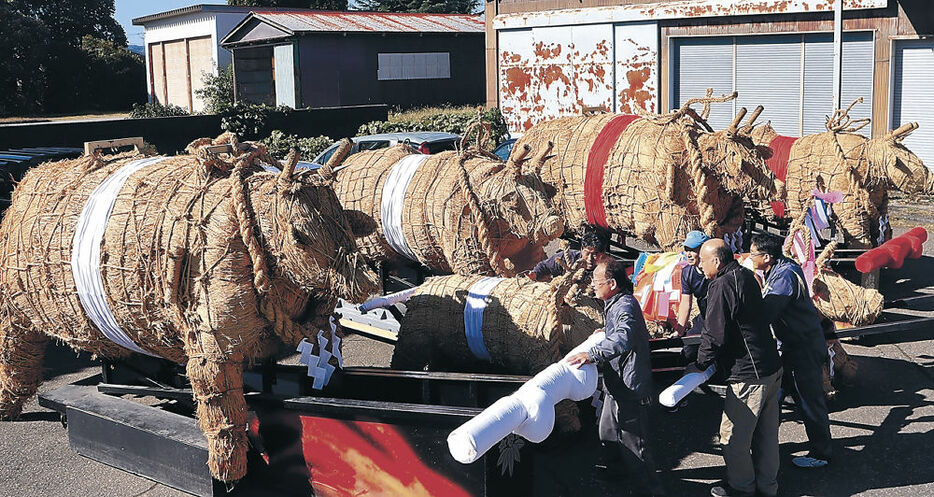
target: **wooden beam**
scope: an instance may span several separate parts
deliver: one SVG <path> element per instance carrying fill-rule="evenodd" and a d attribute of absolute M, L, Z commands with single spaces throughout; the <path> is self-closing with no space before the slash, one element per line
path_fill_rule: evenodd
<path fill-rule="evenodd" d="M 84 143 L 84 154 L 89 155 L 97 150 L 111 148 L 117 148 L 127 146 L 134 146 L 138 149 L 142 149 L 144 145 L 143 137 L 129 137 L 127 138 L 123 138 L 107 140 L 90 141 Z"/>

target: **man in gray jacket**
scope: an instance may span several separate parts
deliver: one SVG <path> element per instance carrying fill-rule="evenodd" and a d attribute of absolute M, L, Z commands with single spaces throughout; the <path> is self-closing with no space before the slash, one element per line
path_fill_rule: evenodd
<path fill-rule="evenodd" d="M 605 401 L 616 405 L 614 423 L 622 459 L 630 476 L 636 479 L 632 484 L 637 495 L 664 495 L 665 491 L 656 472 L 653 452 L 647 438 L 649 434 L 649 411 L 653 394 L 648 333 L 639 303 L 632 295 L 632 285 L 623 265 L 616 261 L 605 261 L 598 264 L 594 271 L 592 283 L 596 296 L 605 301 L 605 338 L 588 351 L 568 357 L 568 364 L 578 367 L 586 363 L 595 363 L 603 374 Z"/>

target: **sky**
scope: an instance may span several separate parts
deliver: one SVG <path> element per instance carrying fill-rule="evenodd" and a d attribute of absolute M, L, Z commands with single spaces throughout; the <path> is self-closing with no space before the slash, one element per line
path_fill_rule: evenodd
<path fill-rule="evenodd" d="M 143 37 L 144 31 L 143 26 L 136 26 L 132 25 L 132 19 L 156 13 L 168 11 L 187 6 L 202 4 L 226 4 L 226 0 L 115 0 L 115 17 L 124 29 L 130 45 L 144 45 Z"/>

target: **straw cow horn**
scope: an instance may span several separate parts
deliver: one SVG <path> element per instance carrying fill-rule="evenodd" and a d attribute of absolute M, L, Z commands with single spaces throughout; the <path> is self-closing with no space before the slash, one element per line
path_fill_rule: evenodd
<path fill-rule="evenodd" d="M 909 134 L 918 128 L 919 126 L 917 122 L 910 122 L 902 125 L 896 129 L 891 131 L 885 135 L 884 140 L 897 140 L 899 141 L 903 139 Z"/>
<path fill-rule="evenodd" d="M 511 169 L 515 176 L 517 180 L 521 176 L 522 172 L 522 164 L 526 159 L 528 155 L 531 151 L 531 147 L 526 143 L 518 153 L 515 158 L 510 158 L 507 162 L 507 167 Z"/>
<path fill-rule="evenodd" d="M 758 105 L 752 112 L 747 120 L 745 125 L 741 128 L 743 132 L 747 132 L 751 131 L 753 127 L 755 122 L 761 114 L 765 108 L 761 105 Z"/>
<path fill-rule="evenodd" d="M 739 111 L 731 123 L 727 130 L 728 134 L 735 134 L 740 123 L 745 115 L 746 115 L 747 111 L 745 107 L 739 109 Z"/>
<path fill-rule="evenodd" d="M 326 180 L 334 180 L 334 168 L 340 164 L 346 157 L 349 153 L 353 145 L 353 141 L 348 138 L 344 138 L 336 150 L 325 164 L 320 167 L 318 171 L 319 175 Z"/>
<path fill-rule="evenodd" d="M 549 156 L 554 146 L 554 144 L 550 139 L 544 148 L 537 154 L 533 160 L 533 173 L 540 176 L 545 161 Z"/>
<path fill-rule="evenodd" d="M 279 180 L 280 184 L 284 185 L 291 181 L 299 156 L 297 149 L 293 147 L 286 158 L 285 162 L 279 175 Z"/>

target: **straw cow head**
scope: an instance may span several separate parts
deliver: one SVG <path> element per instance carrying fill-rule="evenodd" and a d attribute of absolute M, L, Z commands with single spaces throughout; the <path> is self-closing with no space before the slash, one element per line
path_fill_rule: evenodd
<path fill-rule="evenodd" d="M 868 155 L 870 160 L 869 173 L 872 180 L 883 183 L 897 190 L 908 193 L 934 193 L 934 175 L 923 163 L 920 158 L 906 148 L 901 142 L 904 138 L 918 127 L 918 123 L 907 123 L 880 138 L 869 140 L 868 145 Z"/>
<path fill-rule="evenodd" d="M 713 174 L 719 177 L 721 186 L 728 192 L 754 200 L 779 200 L 784 197 L 784 183 L 776 178 L 769 169 L 765 161 L 766 150 L 757 146 L 754 142 L 749 133 L 755 120 L 762 111 L 761 105 L 753 111 L 745 125 L 739 126 L 746 113 L 746 109 L 742 107 L 728 128 L 714 132 L 700 134 L 697 139 L 704 166 Z"/>
<path fill-rule="evenodd" d="M 492 163 L 491 173 L 483 183 L 475 187 L 487 220 L 492 222 L 491 236 L 496 239 L 500 254 L 520 266 L 525 265 L 527 260 L 538 260 L 543 254 L 542 247 L 563 233 L 564 223 L 552 201 L 556 191 L 543 182 L 539 174 L 540 166 L 529 167 L 523 170 L 523 161 L 510 161 L 506 163 Z"/>
<path fill-rule="evenodd" d="M 339 201 L 330 184 L 316 172 L 307 170 L 293 174 L 294 163 L 293 159 L 279 174 L 263 173 L 254 175 L 249 181 L 250 199 L 257 213 L 258 223 L 279 274 L 307 292 L 332 294 L 353 301 L 359 301 L 378 290 L 377 277 L 368 267 L 358 252 L 355 241 Z"/>

